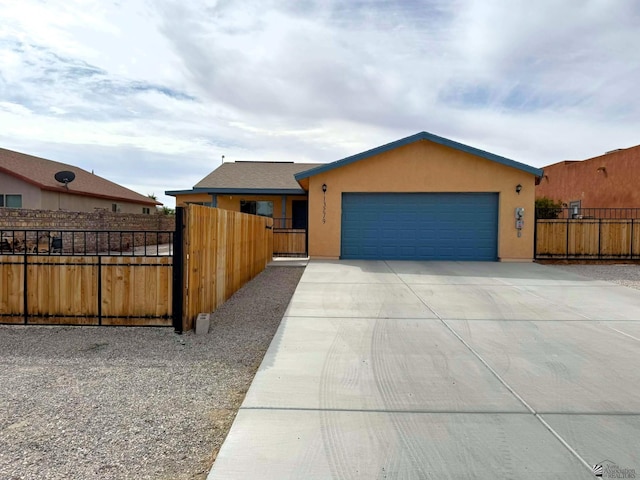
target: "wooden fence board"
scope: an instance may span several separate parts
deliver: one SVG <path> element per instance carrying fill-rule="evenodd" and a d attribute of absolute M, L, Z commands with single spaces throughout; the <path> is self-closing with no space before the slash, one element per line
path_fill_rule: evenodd
<path fill-rule="evenodd" d="M 24 300 L 26 295 L 28 311 L 28 324 L 99 325 L 100 311 L 98 305 L 98 288 L 102 286 L 102 325 L 144 325 L 171 326 L 172 300 L 172 257 L 117 256 L 25 255 L 1 255 L 0 260 L 0 315 L 0 323 L 11 324 L 24 324 Z M 26 274 L 27 290 L 25 295 L 24 284 Z M 109 316 L 120 316 L 124 318 L 105 318 Z M 98 273 L 101 269 L 102 273 L 99 283 Z"/>
<path fill-rule="evenodd" d="M 22 255 L 7 255 L 2 257 L 4 263 L 0 263 L 0 315 L 0 322 L 7 323 L 14 323 L 18 324 L 24 322 L 24 306 L 23 299 L 24 277 L 24 268 L 23 264 L 24 258 Z"/>
<path fill-rule="evenodd" d="M 188 205 L 185 209 L 185 282 L 186 288 L 184 305 L 183 326 L 184 330 L 193 329 L 193 322 L 199 313 L 213 311 L 243 285 L 263 270 L 272 258 L 273 248 L 273 219 L 214 208 L 192 205 Z"/>
<path fill-rule="evenodd" d="M 598 228 L 599 225 L 597 220 L 569 220 L 569 255 L 576 256 L 597 256 L 599 247 Z"/>
<path fill-rule="evenodd" d="M 632 238 L 630 242 L 630 251 L 634 257 L 640 256 L 640 221 L 635 220 L 631 225 L 631 236 Z"/>
<path fill-rule="evenodd" d="M 631 227 L 631 223 L 618 220 L 610 220 L 606 219 L 601 221 L 600 230 L 600 255 L 605 257 L 618 256 L 622 257 L 630 255 Z"/>
<path fill-rule="evenodd" d="M 623 259 L 640 258 L 640 222 L 630 219 L 538 219 L 536 225 L 536 258 L 564 258 Z"/>
<path fill-rule="evenodd" d="M 159 324 L 170 325 L 170 320 L 155 318 L 147 318 L 143 320 L 139 318 L 107 318 L 112 317 L 170 317 L 172 310 L 171 297 L 172 279 L 172 257 L 124 257 L 103 257 L 102 262 L 102 277 L 101 281 L 103 286 L 102 306 L 103 324 L 118 325 L 155 325 Z"/>
<path fill-rule="evenodd" d="M 159 318 L 131 317 L 129 318 L 102 318 L 102 326 L 134 326 L 157 327 L 168 327 L 172 326 L 172 318 Z"/>
<path fill-rule="evenodd" d="M 29 318 L 28 323 L 30 325 L 61 325 L 84 326 L 98 326 L 99 322 L 97 317 L 89 316 L 58 317 L 46 316 L 34 316 Z"/>
<path fill-rule="evenodd" d="M 289 229 L 287 230 L 278 230 L 274 231 L 273 238 L 274 245 L 273 247 L 274 255 L 306 255 L 306 229 Z"/>
<path fill-rule="evenodd" d="M 77 323 L 86 324 L 82 317 L 97 316 L 98 312 L 97 303 L 97 272 L 96 257 L 74 256 L 29 256 L 27 266 L 27 281 L 28 285 L 27 296 L 29 316 L 34 316 L 28 323 L 35 323 L 35 318 L 46 318 L 40 323 L 76 323 L 68 318 L 78 318 Z M 60 321 L 62 317 L 66 318 L 65 322 Z"/>
<path fill-rule="evenodd" d="M 537 220 L 536 245 L 536 254 L 542 256 L 566 256 L 567 252 L 567 244 L 566 239 L 568 223 L 565 220 Z"/>

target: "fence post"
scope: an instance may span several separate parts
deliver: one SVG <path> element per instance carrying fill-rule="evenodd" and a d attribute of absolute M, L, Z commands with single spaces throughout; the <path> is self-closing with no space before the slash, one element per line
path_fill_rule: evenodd
<path fill-rule="evenodd" d="M 172 308 L 173 326 L 176 333 L 182 334 L 183 330 L 184 289 L 184 231 L 185 227 L 184 222 L 184 207 L 176 207 L 176 222 L 173 243 L 173 273 L 172 296 Z"/>
<path fill-rule="evenodd" d="M 631 221 L 631 225 L 630 242 L 630 258 L 633 259 L 633 252 L 634 232 L 634 220 L 632 217 Z"/>
<path fill-rule="evenodd" d="M 26 232 L 25 235 L 25 246 L 24 257 L 23 288 L 23 299 L 24 321 L 24 325 L 28 325 L 28 261 L 26 243 Z M 15 237 L 15 230 L 14 232 L 14 239 Z"/>
<path fill-rule="evenodd" d="M 569 220 L 569 216 L 567 214 L 566 229 L 566 253 L 565 258 L 568 259 L 569 257 L 569 228 L 570 224 Z"/>
<path fill-rule="evenodd" d="M 97 252 L 98 258 L 98 279 L 97 277 L 98 284 L 97 289 L 98 325 L 101 326 L 102 324 L 102 264 L 101 255 Z M 86 240 L 85 243 L 86 246 Z"/>
<path fill-rule="evenodd" d="M 602 218 L 598 219 L 598 259 L 602 258 L 601 257 L 601 230 Z"/>
<path fill-rule="evenodd" d="M 537 214 L 537 210 L 534 210 L 534 259 L 538 258 L 537 257 L 537 231 L 538 221 Z"/>

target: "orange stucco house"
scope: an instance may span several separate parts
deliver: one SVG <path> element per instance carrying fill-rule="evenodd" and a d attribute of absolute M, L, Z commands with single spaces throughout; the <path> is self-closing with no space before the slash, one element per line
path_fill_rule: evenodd
<path fill-rule="evenodd" d="M 542 170 L 426 132 L 421 133 L 327 164 L 291 164 L 267 163 L 249 166 L 243 162 L 223 165 L 209 175 L 191 190 L 165 192 L 175 196 L 178 205 L 190 202 L 204 202 L 212 206 L 271 216 L 291 217 L 294 224 L 308 226 L 308 254 L 314 258 L 433 260 L 530 261 L 533 257 L 535 184 L 543 174 Z M 251 188 L 242 187 L 240 180 L 243 168 Z M 277 175 L 285 175 L 277 189 L 274 185 Z M 298 204 L 298 221 L 294 202 L 307 202 Z M 308 210 L 301 214 L 303 204 Z M 258 205 L 261 201 L 272 205 Z"/>
<path fill-rule="evenodd" d="M 242 162 L 224 163 L 197 183 L 192 189 L 186 190 L 166 191 L 166 195 L 176 196 L 176 206 L 180 207 L 189 204 L 197 204 L 241 212 L 266 216 L 274 218 L 274 228 L 307 228 L 307 193 L 293 177 L 296 173 L 316 167 L 321 164 L 307 164 L 288 162 Z"/>
<path fill-rule="evenodd" d="M 640 191 L 636 188 L 640 181 L 640 145 L 630 148 L 613 150 L 602 155 L 580 161 L 564 161 L 544 167 L 544 175 L 536 189 L 536 198 L 546 197 L 563 203 L 573 211 L 579 212 L 585 209 L 616 208 L 640 208 Z"/>

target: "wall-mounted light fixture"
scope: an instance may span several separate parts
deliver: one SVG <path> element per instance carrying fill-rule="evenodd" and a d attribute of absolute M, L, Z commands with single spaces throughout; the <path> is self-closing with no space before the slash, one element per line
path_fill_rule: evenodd
<path fill-rule="evenodd" d="M 322 223 L 325 224 L 326 222 L 326 195 L 327 187 L 326 183 L 323 183 L 322 187 L 323 195 L 323 206 Z"/>
<path fill-rule="evenodd" d="M 518 184 L 515 188 L 516 193 L 519 195 L 522 189 L 523 188 L 521 184 Z"/>
<path fill-rule="evenodd" d="M 596 169 L 596 170 L 598 173 L 602 173 L 606 174 L 606 168 L 605 166 L 601 166 Z"/>

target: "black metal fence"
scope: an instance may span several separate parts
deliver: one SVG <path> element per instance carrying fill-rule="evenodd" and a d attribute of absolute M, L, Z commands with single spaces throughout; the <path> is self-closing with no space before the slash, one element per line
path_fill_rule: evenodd
<path fill-rule="evenodd" d="M 542 207 L 535 210 L 536 219 L 574 219 L 578 220 L 585 219 L 640 219 L 640 208 L 591 208 L 569 207 Z"/>
<path fill-rule="evenodd" d="M 182 313 L 171 307 L 173 299 L 182 294 L 182 290 L 173 293 L 175 232 L 171 231 L 105 231 L 0 229 L 0 324 L 148 326 L 173 326 L 177 331 L 182 332 Z"/>
<path fill-rule="evenodd" d="M 640 260 L 640 208 L 549 208 L 536 209 L 535 234 L 535 259 L 594 260 Z"/>
<path fill-rule="evenodd" d="M 96 230 L 19 230 L 15 229 L 7 230 L 0 229 L 0 255 L 23 253 L 42 255 L 62 254 L 67 255 L 92 255 L 149 256 L 172 255 L 174 231 L 118 231 Z"/>

